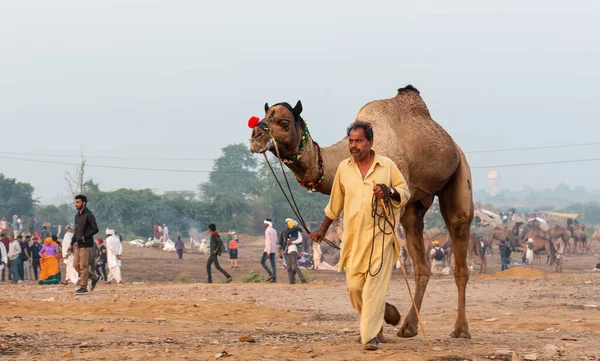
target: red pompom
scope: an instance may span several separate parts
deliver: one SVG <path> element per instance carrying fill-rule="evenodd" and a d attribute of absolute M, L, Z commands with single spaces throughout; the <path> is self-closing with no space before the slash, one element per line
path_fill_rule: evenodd
<path fill-rule="evenodd" d="M 249 119 L 248 123 L 248 127 L 253 129 L 254 128 L 257 126 L 260 121 L 259 117 L 253 116 Z"/>

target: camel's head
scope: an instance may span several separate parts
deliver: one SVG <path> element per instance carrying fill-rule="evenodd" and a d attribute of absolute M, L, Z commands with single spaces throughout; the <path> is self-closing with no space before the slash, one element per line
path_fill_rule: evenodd
<path fill-rule="evenodd" d="M 305 133 L 306 125 L 300 114 L 302 111 L 302 105 L 299 100 L 293 109 L 288 103 L 279 103 L 272 106 L 265 104 L 265 117 L 256 124 L 248 124 L 253 128 L 250 141 L 250 151 L 253 153 L 263 153 L 268 150 L 275 152 L 275 141 L 279 149 L 280 157 L 285 158 L 292 157 L 299 151 L 303 136 L 307 136 Z"/>

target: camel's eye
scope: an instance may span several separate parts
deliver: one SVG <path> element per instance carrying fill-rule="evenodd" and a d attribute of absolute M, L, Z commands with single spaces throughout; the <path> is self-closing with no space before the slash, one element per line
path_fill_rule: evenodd
<path fill-rule="evenodd" d="M 280 121 L 279 120 L 279 125 L 286 130 L 289 130 L 290 126 L 290 123 L 288 121 L 284 120 Z"/>

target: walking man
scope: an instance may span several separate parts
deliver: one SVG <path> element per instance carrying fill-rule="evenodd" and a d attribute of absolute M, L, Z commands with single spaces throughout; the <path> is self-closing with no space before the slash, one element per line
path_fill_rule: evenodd
<path fill-rule="evenodd" d="M 351 157 L 341 162 L 337 168 L 328 205 L 325 209 L 326 216 L 319 230 L 311 233 L 310 238 L 316 242 L 321 242 L 331 224 L 343 213 L 344 240 L 342 244 L 338 272 L 345 270 L 350 301 L 353 307 L 360 315 L 360 330 L 361 342 L 367 350 L 377 350 L 379 342 L 383 340 L 383 321 L 396 325 L 400 322 L 399 314 L 395 307 L 386 303 L 385 298 L 393 267 L 399 256 L 395 251 L 393 238 L 389 235 L 385 237 L 380 227 L 376 225 L 372 216 L 372 196 L 377 197 L 378 215 L 384 212 L 379 203 L 381 198 L 390 202 L 394 219 L 399 221 L 402 208 L 410 199 L 410 192 L 403 176 L 394 162 L 390 159 L 375 153 L 372 149 L 374 136 L 371 123 L 357 120 L 348 127 L 347 132 Z M 384 229 L 388 232 L 396 229 L 397 223 Z M 376 249 L 371 252 L 372 246 Z"/>
<path fill-rule="evenodd" d="M 178 239 L 175 245 L 175 247 L 178 257 L 179 260 L 183 259 L 182 258 L 185 247 L 185 245 L 180 236 L 178 236 Z"/>
<path fill-rule="evenodd" d="M 212 279 L 211 268 L 212 264 L 214 263 L 216 269 L 222 273 L 226 278 L 228 283 L 232 282 L 232 277 L 224 270 L 223 270 L 219 264 L 218 258 L 221 254 L 221 250 L 223 246 L 220 236 L 216 230 L 216 224 L 208 224 L 208 231 L 211 233 L 210 238 L 210 249 L 209 258 L 206 265 L 207 269 L 208 283 L 213 283 Z"/>
<path fill-rule="evenodd" d="M 303 239 L 302 236 L 302 230 L 297 226 L 297 222 L 287 217 L 286 222 L 287 227 L 285 232 L 286 244 L 284 251 L 286 258 L 289 282 L 291 284 L 295 284 L 295 276 L 298 275 L 302 283 L 307 283 L 301 271 L 298 266 L 297 259 L 298 261 L 298 245 L 302 244 Z"/>
<path fill-rule="evenodd" d="M 89 278 L 92 282 L 90 290 L 94 290 L 100 280 L 99 276 L 95 274 L 93 267 L 94 262 L 91 262 L 92 254 L 92 249 L 94 242 L 93 236 L 98 232 L 98 227 L 94 216 L 91 211 L 87 208 L 87 197 L 83 195 L 78 195 L 74 198 L 77 211 L 75 218 L 75 226 L 72 244 L 68 247 L 69 251 L 73 252 L 73 247 L 75 243 L 78 247 L 74 253 L 74 259 L 73 264 L 79 275 L 78 285 L 81 287 L 76 291 L 76 295 L 85 295 L 88 291 L 87 287 Z"/>
<path fill-rule="evenodd" d="M 264 219 L 265 233 L 265 248 L 261 260 L 261 264 L 266 271 L 269 276 L 266 281 L 267 282 L 275 283 L 277 281 L 276 276 L 276 267 L 275 254 L 277 247 L 277 231 L 273 227 L 271 219 Z M 266 263 L 267 258 L 270 260 L 272 270 L 269 269 Z"/>

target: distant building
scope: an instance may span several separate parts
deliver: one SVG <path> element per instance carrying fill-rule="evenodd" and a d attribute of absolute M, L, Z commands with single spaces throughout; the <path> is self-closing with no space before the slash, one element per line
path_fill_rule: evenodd
<path fill-rule="evenodd" d="M 196 192 L 193 190 L 182 190 L 180 191 L 165 191 L 163 195 L 164 200 L 165 199 L 172 199 L 181 197 L 187 200 L 192 200 L 196 198 Z"/>

